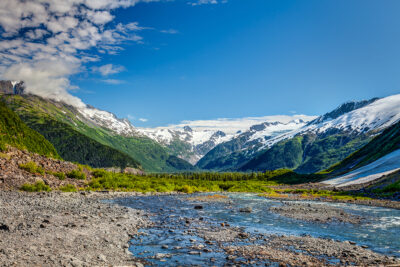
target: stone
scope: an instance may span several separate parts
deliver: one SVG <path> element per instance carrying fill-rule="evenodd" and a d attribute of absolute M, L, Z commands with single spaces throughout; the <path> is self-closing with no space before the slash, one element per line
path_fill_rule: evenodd
<path fill-rule="evenodd" d="M 252 208 L 250 207 L 243 207 L 245 208 L 240 208 L 239 211 L 245 213 L 251 213 L 252 212 Z"/>

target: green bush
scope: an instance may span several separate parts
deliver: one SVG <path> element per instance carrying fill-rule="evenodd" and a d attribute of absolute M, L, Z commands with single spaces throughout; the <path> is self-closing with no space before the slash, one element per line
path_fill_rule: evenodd
<path fill-rule="evenodd" d="M 77 190 L 75 186 L 71 184 L 67 184 L 67 185 L 59 187 L 58 189 L 63 192 L 77 192 Z"/>
<path fill-rule="evenodd" d="M 21 186 L 20 190 L 28 192 L 39 192 L 44 191 L 48 192 L 52 190 L 51 189 L 48 185 L 44 184 L 44 182 L 40 181 L 33 184 L 25 184 Z"/>
<path fill-rule="evenodd" d="M 45 171 L 44 170 L 41 166 L 39 166 L 34 162 L 31 161 L 25 164 L 19 164 L 19 167 L 24 170 L 33 174 L 39 174 L 44 175 Z"/>
<path fill-rule="evenodd" d="M 5 143 L 0 142 L 0 152 L 5 152 L 7 149 L 7 147 Z"/>
<path fill-rule="evenodd" d="M 72 171 L 67 173 L 67 177 L 80 180 L 84 180 L 86 179 L 86 175 L 81 170 L 77 169 L 76 170 L 72 170 Z"/>
<path fill-rule="evenodd" d="M 60 180 L 65 180 L 66 178 L 66 177 L 65 173 L 61 172 L 56 172 L 52 174 Z"/>

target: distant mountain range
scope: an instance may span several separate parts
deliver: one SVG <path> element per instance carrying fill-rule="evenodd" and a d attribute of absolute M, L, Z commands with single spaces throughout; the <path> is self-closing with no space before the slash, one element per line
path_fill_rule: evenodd
<path fill-rule="evenodd" d="M 172 154 L 195 164 L 200 160 L 211 150 L 218 145 L 227 143 L 234 139 L 246 139 L 244 146 L 253 146 L 267 138 L 271 138 L 280 134 L 300 128 L 316 117 L 301 115 L 295 115 L 293 116 L 269 116 L 258 118 L 232 119 L 224 119 L 213 121 L 202 121 L 188 122 L 188 126 L 184 124 L 150 129 L 137 129 L 140 133 L 154 140 L 168 148 Z"/>
<path fill-rule="evenodd" d="M 312 173 L 322 171 L 339 162 L 368 144 L 372 139 L 400 121 L 400 94 L 380 99 L 376 98 L 370 100 L 347 102 L 332 111 L 318 117 L 302 115 L 284 116 L 269 116 L 257 118 L 231 119 L 224 119 L 205 121 L 189 121 L 181 124 L 155 128 L 137 128 L 126 119 L 119 119 L 114 114 L 88 106 L 79 108 L 60 102 L 31 95 L 25 93 L 24 82 L 0 81 L 1 100 L 28 126 L 42 135 L 53 145 L 62 158 L 96 167 L 130 166 L 152 172 L 171 172 L 205 170 L 220 171 L 263 171 L 284 168 L 289 168 L 301 173 Z"/>

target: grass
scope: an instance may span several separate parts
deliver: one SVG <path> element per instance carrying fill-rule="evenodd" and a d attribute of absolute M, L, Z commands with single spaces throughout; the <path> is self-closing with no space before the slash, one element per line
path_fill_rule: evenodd
<path fill-rule="evenodd" d="M 291 196 L 296 197 L 303 199 L 315 199 L 320 198 L 331 200 L 340 200 L 344 201 L 349 200 L 371 200 L 371 198 L 363 196 L 362 194 L 358 194 L 350 192 L 340 191 L 321 190 L 307 189 L 275 189 L 269 188 L 266 193 L 260 195 L 275 198 L 287 198 Z"/>
<path fill-rule="evenodd" d="M 33 184 L 25 184 L 21 186 L 20 190 L 28 192 L 39 192 L 44 191 L 48 192 L 51 191 L 51 188 L 43 182 L 41 181 L 40 181 Z"/>
<path fill-rule="evenodd" d="M 80 180 L 84 180 L 86 179 L 86 175 L 82 170 L 80 167 L 79 169 L 73 170 L 69 172 L 66 174 L 68 178 L 71 178 Z"/>
<path fill-rule="evenodd" d="M 8 154 L 1 152 L 0 153 L 0 158 L 2 158 L 8 160 L 10 159 L 10 156 Z"/>
<path fill-rule="evenodd" d="M 65 180 L 66 178 L 66 176 L 64 172 L 57 172 L 47 171 L 45 172 L 56 177 L 60 180 Z"/>
<path fill-rule="evenodd" d="M 20 168 L 28 172 L 33 174 L 37 174 L 44 175 L 45 173 L 44 169 L 40 166 L 35 163 L 36 162 L 31 161 L 25 164 L 19 164 L 19 168 Z"/>
<path fill-rule="evenodd" d="M 156 175 L 142 176 L 118 173 L 112 173 L 99 169 L 92 172 L 93 178 L 89 183 L 88 190 L 104 190 L 127 191 L 152 192 L 180 192 L 189 193 L 202 192 L 216 192 L 220 191 L 235 192 L 257 192 L 261 193 L 265 191 L 268 186 L 277 184 L 273 181 L 253 180 L 230 180 L 221 174 L 222 179 L 217 179 L 217 177 L 214 173 L 212 179 L 208 175 L 202 174 L 196 178 L 196 175 L 189 175 L 185 176 L 181 174 L 175 175 Z"/>
<path fill-rule="evenodd" d="M 1 142 L 0 143 L 0 152 L 6 152 L 7 150 L 7 145 L 5 143 Z"/>
<path fill-rule="evenodd" d="M 68 184 L 64 186 L 60 186 L 58 189 L 63 192 L 77 192 L 77 188 L 73 185 L 72 184 Z"/>

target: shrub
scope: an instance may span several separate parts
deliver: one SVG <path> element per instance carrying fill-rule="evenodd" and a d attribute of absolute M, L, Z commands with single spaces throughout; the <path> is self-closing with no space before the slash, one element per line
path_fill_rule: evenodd
<path fill-rule="evenodd" d="M 0 142 L 0 152 L 3 152 L 7 151 L 7 147 L 5 143 Z"/>
<path fill-rule="evenodd" d="M 67 177 L 80 180 L 85 180 L 86 178 L 85 172 L 84 174 L 81 170 L 75 169 L 77 170 L 72 170 L 72 171 L 67 173 Z"/>
<path fill-rule="evenodd" d="M 58 189 L 63 192 L 77 192 L 77 190 L 75 186 L 71 184 L 67 184 L 67 185 L 59 187 Z"/>
<path fill-rule="evenodd" d="M 95 169 L 92 173 L 93 177 L 96 178 L 106 177 L 108 174 L 108 172 L 103 169 Z"/>
<path fill-rule="evenodd" d="M 65 173 L 61 172 L 56 172 L 52 174 L 60 180 L 65 180 L 66 178 L 66 177 Z"/>
<path fill-rule="evenodd" d="M 33 184 L 25 184 L 21 186 L 20 190 L 28 192 L 39 192 L 44 191 L 48 192 L 51 191 L 51 188 L 43 182 L 41 181 L 40 181 Z"/>
<path fill-rule="evenodd" d="M 191 194 L 197 191 L 197 188 L 189 185 L 185 185 L 177 190 L 180 192 L 187 193 L 187 194 Z"/>
<path fill-rule="evenodd" d="M 39 166 L 34 162 L 31 161 L 25 164 L 20 164 L 19 167 L 24 170 L 33 174 L 39 174 L 44 175 L 45 171 L 44 170 L 41 166 Z"/>

